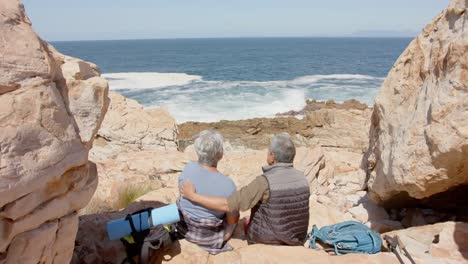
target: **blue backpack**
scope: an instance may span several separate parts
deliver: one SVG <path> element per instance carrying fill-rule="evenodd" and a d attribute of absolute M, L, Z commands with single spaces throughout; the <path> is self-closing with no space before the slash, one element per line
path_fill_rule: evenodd
<path fill-rule="evenodd" d="M 331 246 L 332 247 L 324 249 L 327 251 L 334 251 L 336 255 L 351 253 L 359 253 L 372 254 L 380 252 L 382 244 L 382 240 L 379 234 L 369 228 L 363 224 L 355 221 L 346 221 L 341 223 L 323 227 L 319 230 L 315 224 L 312 230 L 308 235 L 309 240 L 309 248 L 317 249 L 316 240 L 320 241 Z"/>

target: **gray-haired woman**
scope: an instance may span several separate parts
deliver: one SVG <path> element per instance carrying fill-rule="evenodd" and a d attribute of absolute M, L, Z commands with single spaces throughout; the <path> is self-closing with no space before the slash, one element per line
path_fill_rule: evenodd
<path fill-rule="evenodd" d="M 229 239 L 233 228 L 238 220 L 238 212 L 230 213 L 228 215 L 224 212 L 209 209 L 188 200 L 180 196 L 177 203 L 182 215 L 183 220 L 180 224 L 178 230 L 184 234 L 187 240 L 198 245 L 212 254 L 216 254 L 220 252 L 227 251 L 233 248 L 224 242 Z M 187 164 L 181 173 L 178 180 L 180 186 L 183 181 L 190 181 L 194 185 L 197 192 L 212 196 L 228 197 L 236 191 L 236 186 L 232 180 L 218 171 L 217 167 L 218 163 L 223 157 L 223 137 L 217 132 L 210 130 L 206 130 L 199 133 L 195 141 L 194 145 L 198 158 L 198 162 L 191 162 Z"/>

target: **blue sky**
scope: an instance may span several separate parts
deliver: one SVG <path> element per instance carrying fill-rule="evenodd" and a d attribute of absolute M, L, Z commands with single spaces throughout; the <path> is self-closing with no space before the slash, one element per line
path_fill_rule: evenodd
<path fill-rule="evenodd" d="M 231 37 L 271 37 L 316 36 L 328 37 L 339 36 L 414 36 L 435 16 L 448 5 L 449 0 L 278 0 L 81 0 L 77 1 L 61 0 L 24 0 L 23 3 L 37 33 L 46 40 L 146 39 L 159 38 Z"/>

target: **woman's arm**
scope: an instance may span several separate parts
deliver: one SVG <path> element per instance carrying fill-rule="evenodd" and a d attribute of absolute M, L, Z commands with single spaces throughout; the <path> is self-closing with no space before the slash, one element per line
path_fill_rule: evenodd
<path fill-rule="evenodd" d="M 224 231 L 224 241 L 226 241 L 230 239 L 236 227 L 240 217 L 239 212 L 229 212 L 227 213 L 226 214 L 226 224 L 227 224 Z"/>

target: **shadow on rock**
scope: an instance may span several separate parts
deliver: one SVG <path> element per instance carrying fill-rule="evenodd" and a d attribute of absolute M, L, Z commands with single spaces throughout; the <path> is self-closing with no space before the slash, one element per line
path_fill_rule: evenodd
<path fill-rule="evenodd" d="M 455 224 L 454 240 L 462 257 L 466 260 L 468 260 L 468 223 L 461 223 L 459 222 Z"/>
<path fill-rule="evenodd" d="M 90 264 L 91 263 L 121 263 L 126 256 L 124 247 L 119 240 L 109 240 L 106 228 L 106 223 L 112 220 L 125 217 L 127 215 L 142 209 L 150 207 L 157 208 L 167 204 L 155 201 L 139 201 L 133 203 L 125 209 L 120 211 L 107 212 L 80 216 L 79 219 L 79 225 L 73 256 L 71 263 L 75 264 L 82 263 Z M 172 253 L 175 254 L 177 250 Z"/>
<path fill-rule="evenodd" d="M 158 255 L 149 262 L 152 264 L 158 264 L 171 261 L 174 257 L 182 253 L 180 242 L 178 241 L 174 241 L 174 242 L 170 249 L 169 249 L 163 253 Z"/>

